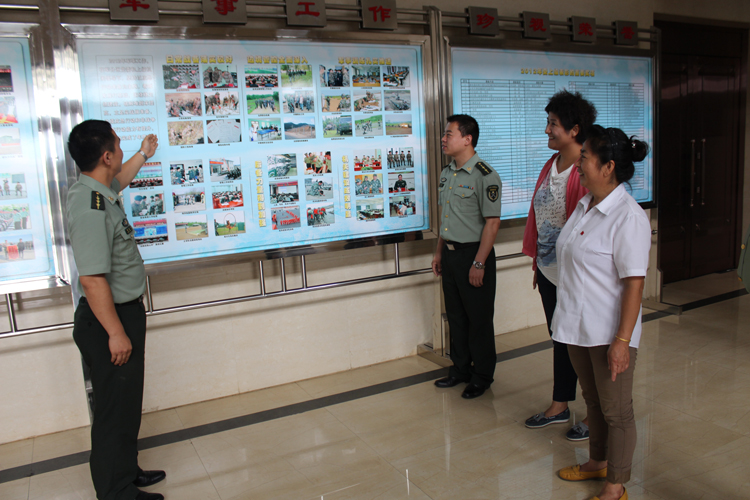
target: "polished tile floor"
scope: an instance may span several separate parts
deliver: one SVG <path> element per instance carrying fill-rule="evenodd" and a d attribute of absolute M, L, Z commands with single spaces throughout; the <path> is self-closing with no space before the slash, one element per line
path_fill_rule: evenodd
<path fill-rule="evenodd" d="M 565 439 L 566 424 L 531 431 L 523 426 L 524 419 L 546 407 L 551 395 L 551 349 L 498 362 L 493 389 L 474 401 L 460 399 L 461 388 L 439 390 L 429 381 L 382 393 L 142 451 L 139 458 L 143 468 L 163 468 L 169 473 L 165 482 L 149 489 L 161 492 L 170 500 L 247 500 L 429 499 L 588 499 L 599 491 L 600 483 L 569 484 L 554 477 L 558 468 L 588 459 L 587 443 L 572 443 Z M 647 322 L 637 360 L 634 400 L 638 437 L 632 481 L 626 485 L 632 499 L 750 499 L 750 296 L 745 295 Z M 437 366 L 421 358 L 414 357 L 247 394 L 144 415 L 141 437 L 162 435 L 167 432 L 295 404 L 436 370 Z M 82 464 L 0 484 L 1 499 L 95 499 L 87 464 Z M 87 428 L 0 446 L 0 471 L 89 449 Z M 498 353 L 548 340 L 545 328 L 538 327 L 497 337 Z M 578 419 L 585 410 L 581 399 L 571 405 Z"/>

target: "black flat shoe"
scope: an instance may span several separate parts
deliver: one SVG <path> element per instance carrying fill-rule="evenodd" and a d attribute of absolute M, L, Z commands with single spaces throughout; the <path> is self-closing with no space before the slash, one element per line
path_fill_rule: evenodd
<path fill-rule="evenodd" d="M 487 389 L 476 384 L 471 383 L 466 387 L 461 396 L 465 399 L 473 399 L 483 395 L 486 390 Z"/>
<path fill-rule="evenodd" d="M 451 376 L 434 381 L 434 385 L 440 388 L 450 388 L 458 385 L 465 382 L 452 376 Z"/>
<path fill-rule="evenodd" d="M 164 471 L 159 470 L 147 471 L 139 470 L 137 477 L 133 483 L 137 488 L 147 487 L 155 484 L 165 479 L 166 475 Z"/>
<path fill-rule="evenodd" d="M 141 491 L 140 490 L 135 498 L 135 500 L 164 500 L 164 496 L 162 494 L 156 493 L 152 493 Z"/>

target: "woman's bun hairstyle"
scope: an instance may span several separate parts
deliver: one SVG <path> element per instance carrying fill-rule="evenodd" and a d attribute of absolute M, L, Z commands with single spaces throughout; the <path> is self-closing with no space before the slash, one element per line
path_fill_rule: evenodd
<path fill-rule="evenodd" d="M 617 128 L 604 128 L 598 125 L 594 125 L 589 129 L 587 139 L 590 145 L 590 152 L 596 155 L 603 165 L 613 160 L 615 164 L 615 177 L 618 183 L 628 182 L 633 177 L 635 169 L 634 162 L 640 162 L 648 155 L 649 147 L 645 142 L 635 139 L 635 136 L 628 137 L 623 131 Z"/>

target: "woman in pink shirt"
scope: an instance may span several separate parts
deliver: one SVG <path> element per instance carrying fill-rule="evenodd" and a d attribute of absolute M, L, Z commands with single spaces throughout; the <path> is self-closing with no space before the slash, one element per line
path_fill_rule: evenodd
<path fill-rule="evenodd" d="M 555 246 L 560 232 L 579 201 L 588 191 L 580 185 L 578 173 L 573 167 L 578 158 L 588 130 L 594 124 L 597 114 L 595 107 L 578 93 L 571 93 L 563 89 L 552 97 L 545 109 L 548 115 L 545 132 L 548 136 L 548 147 L 556 152 L 544 166 L 537 182 L 528 217 L 523 240 L 523 252 L 533 259 L 532 268 L 534 272 L 533 287 L 539 290 L 550 336 L 552 332 L 550 326 L 557 303 L 557 286 L 558 270 Z M 552 403 L 546 410 L 527 419 L 525 425 L 530 428 L 541 428 L 553 424 L 561 424 L 570 421 L 568 402 L 576 398 L 577 375 L 571 364 L 566 345 L 553 342 L 554 360 L 554 383 Z M 588 439 L 589 432 L 585 419 L 567 432 L 568 439 L 576 441 Z"/>

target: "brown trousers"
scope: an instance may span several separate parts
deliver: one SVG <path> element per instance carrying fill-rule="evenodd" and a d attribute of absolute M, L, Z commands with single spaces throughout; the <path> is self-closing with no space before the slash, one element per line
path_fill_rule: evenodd
<path fill-rule="evenodd" d="M 636 362 L 637 349 L 630 347 L 630 361 L 628 369 L 616 377 L 616 381 L 612 382 L 607 357 L 609 345 L 590 347 L 567 345 L 571 362 L 578 376 L 588 412 L 588 424 L 590 431 L 590 460 L 608 461 L 607 481 L 616 484 L 626 483 L 630 479 L 632 460 L 636 444 L 636 429 L 632 401 L 633 374 Z"/>

